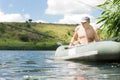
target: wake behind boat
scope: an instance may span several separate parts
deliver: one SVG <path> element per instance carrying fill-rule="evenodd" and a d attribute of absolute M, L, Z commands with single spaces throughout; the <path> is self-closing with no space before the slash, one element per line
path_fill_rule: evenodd
<path fill-rule="evenodd" d="M 60 60 L 65 60 L 80 61 L 119 61 L 120 59 L 120 42 L 110 41 L 103 41 L 99 42 L 96 42 L 90 43 L 86 45 L 81 45 L 72 47 L 68 49 L 65 48 L 68 47 L 67 45 L 65 46 L 66 45 L 58 47 L 55 53 L 55 59 Z"/>

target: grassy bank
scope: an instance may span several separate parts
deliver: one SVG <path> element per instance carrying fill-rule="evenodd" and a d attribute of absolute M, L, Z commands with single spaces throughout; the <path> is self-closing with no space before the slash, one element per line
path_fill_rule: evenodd
<path fill-rule="evenodd" d="M 74 31 L 75 25 L 56 24 L 34 23 L 30 23 L 26 22 L 24 23 L 0 23 L 0 50 L 54 50 L 58 47 L 57 42 L 60 42 L 64 44 L 68 44 L 72 36 Z"/>

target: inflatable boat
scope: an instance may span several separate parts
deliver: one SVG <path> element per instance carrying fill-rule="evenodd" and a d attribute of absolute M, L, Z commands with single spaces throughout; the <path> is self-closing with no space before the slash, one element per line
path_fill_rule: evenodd
<path fill-rule="evenodd" d="M 60 60 L 65 60 L 80 61 L 120 61 L 120 42 L 110 41 L 102 41 L 100 42 L 94 42 L 84 45 L 80 45 L 67 48 L 69 46 L 67 45 L 59 46 L 56 50 L 55 55 L 55 59 Z"/>

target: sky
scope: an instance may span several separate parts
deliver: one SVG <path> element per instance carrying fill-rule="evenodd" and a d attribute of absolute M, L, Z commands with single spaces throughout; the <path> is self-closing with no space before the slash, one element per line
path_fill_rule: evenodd
<path fill-rule="evenodd" d="M 91 18 L 91 22 L 94 23 L 95 23 L 96 19 L 100 16 L 102 11 L 101 9 L 96 7 L 96 6 L 105 2 L 105 0 L 0 0 L 0 22 L 24 22 L 28 20 L 28 19 L 32 19 L 34 23 L 35 22 L 39 22 L 50 23 L 55 23 L 72 24 L 76 24 L 80 23 L 80 20 L 82 16 L 87 16 Z"/>

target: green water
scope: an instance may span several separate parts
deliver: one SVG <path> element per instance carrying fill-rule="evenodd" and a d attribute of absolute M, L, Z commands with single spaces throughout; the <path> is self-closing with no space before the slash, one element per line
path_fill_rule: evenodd
<path fill-rule="evenodd" d="M 60 61 L 56 61 L 53 59 L 55 51 L 0 51 L 0 80 L 120 80 L 120 63 L 109 63 L 91 62 L 76 62 Z"/>

